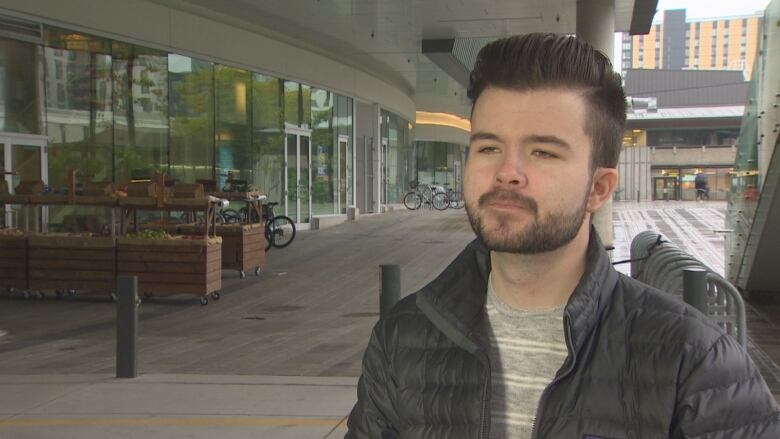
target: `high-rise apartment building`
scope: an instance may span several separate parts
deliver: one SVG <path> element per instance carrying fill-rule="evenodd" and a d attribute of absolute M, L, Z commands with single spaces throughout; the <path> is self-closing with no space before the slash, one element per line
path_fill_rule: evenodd
<path fill-rule="evenodd" d="M 653 69 L 741 70 L 745 72 L 746 78 L 750 78 L 758 45 L 761 16 L 757 14 L 714 19 L 702 19 L 686 20 L 686 11 L 682 9 L 664 11 L 664 22 L 654 24 L 647 35 L 635 35 L 623 34 L 622 47 L 622 69 Z"/>

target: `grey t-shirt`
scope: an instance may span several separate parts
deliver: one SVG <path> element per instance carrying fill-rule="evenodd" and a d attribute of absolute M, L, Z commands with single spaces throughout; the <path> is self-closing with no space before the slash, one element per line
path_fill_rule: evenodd
<path fill-rule="evenodd" d="M 552 309 L 536 310 L 515 309 L 503 302 L 495 293 L 489 280 L 486 306 L 492 379 L 491 396 L 491 423 L 490 438 L 495 439 L 509 439 L 530 438 L 541 393 L 552 380 L 568 355 L 563 329 L 563 315 L 564 305 Z"/>

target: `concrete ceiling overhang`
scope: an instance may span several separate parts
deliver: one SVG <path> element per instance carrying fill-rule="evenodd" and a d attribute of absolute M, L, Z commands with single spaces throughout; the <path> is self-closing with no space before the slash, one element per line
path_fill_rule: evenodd
<path fill-rule="evenodd" d="M 478 50 L 488 42 L 508 35 L 532 32 L 576 33 L 577 0 L 220 0 L 148 0 L 269 37 L 327 57 L 380 79 L 412 97 L 419 109 L 457 114 L 468 118 L 470 105 L 465 95 L 465 86 Z M 646 32 L 650 25 L 657 0 L 615 0 L 616 31 Z"/>
<path fill-rule="evenodd" d="M 468 86 L 469 73 L 473 68 L 479 50 L 492 39 L 489 38 L 454 38 L 450 39 L 422 39 L 422 53 L 449 76 L 464 87 Z M 656 12 L 657 0 L 615 0 L 615 31 L 620 32 L 628 32 L 633 35 L 649 33 L 653 18 Z M 552 28 L 545 30 L 551 32 L 561 32 L 561 29 Z M 576 29 L 564 29 L 564 33 L 574 33 Z M 560 15 L 556 15 L 556 23 L 560 23 Z M 576 1 L 571 1 L 570 4 L 576 5 Z M 543 17 L 544 13 L 540 12 L 538 16 Z M 532 32 L 529 28 L 526 32 Z"/>

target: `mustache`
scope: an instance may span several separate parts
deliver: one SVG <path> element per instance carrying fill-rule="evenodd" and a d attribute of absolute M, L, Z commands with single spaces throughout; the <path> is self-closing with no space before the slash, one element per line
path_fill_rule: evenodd
<path fill-rule="evenodd" d="M 531 198 L 515 192 L 503 190 L 495 190 L 481 195 L 478 201 L 479 206 L 482 206 L 493 201 L 504 201 L 513 203 L 536 214 L 538 211 L 538 206 L 535 200 Z"/>

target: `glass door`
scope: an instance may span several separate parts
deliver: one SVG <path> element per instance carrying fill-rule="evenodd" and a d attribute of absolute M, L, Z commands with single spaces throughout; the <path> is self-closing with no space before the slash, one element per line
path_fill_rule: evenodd
<path fill-rule="evenodd" d="M 310 223 L 311 201 L 311 165 L 310 132 L 305 130 L 296 130 L 292 131 L 288 129 L 286 136 L 285 149 L 285 193 L 284 214 L 289 217 L 297 224 L 306 224 Z"/>
<path fill-rule="evenodd" d="M 298 143 L 299 147 L 298 152 L 299 159 L 298 166 L 299 166 L 298 173 L 299 177 L 298 184 L 299 197 L 298 198 L 299 206 L 298 204 L 299 217 L 297 223 L 310 223 L 312 205 L 311 188 L 311 158 L 310 137 L 305 135 L 298 135 Z"/>
<path fill-rule="evenodd" d="M 382 138 L 381 146 L 380 163 L 381 186 L 380 191 L 380 213 L 382 210 L 383 206 L 387 204 L 388 196 L 389 173 L 388 158 L 388 138 Z"/>
<path fill-rule="evenodd" d="M 285 146 L 285 200 L 284 211 L 285 215 L 289 217 L 296 223 L 298 223 L 298 136 L 295 134 L 287 134 Z"/>
<path fill-rule="evenodd" d="M 18 186 L 21 181 L 32 180 L 39 180 L 48 185 L 48 174 L 47 137 L 12 133 L 0 133 L 0 174 L 7 184 L 9 193 L 14 193 L 14 189 Z M 0 226 L 9 227 L 22 227 L 37 230 L 37 213 L 34 208 L 6 205 L 1 207 L 5 212 Z M 48 208 L 44 205 L 41 209 L 41 222 L 44 232 L 48 223 Z"/>
<path fill-rule="evenodd" d="M 677 200 L 678 196 L 678 187 L 679 185 L 677 177 L 654 177 L 654 200 L 663 200 L 667 201 L 672 200 Z"/>
<path fill-rule="evenodd" d="M 340 135 L 338 139 L 338 170 L 339 192 L 338 190 L 340 213 L 346 213 L 346 208 L 353 205 L 352 194 L 352 150 L 348 136 Z"/>

